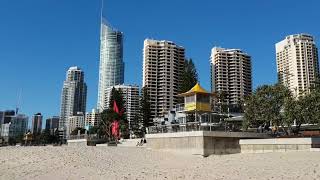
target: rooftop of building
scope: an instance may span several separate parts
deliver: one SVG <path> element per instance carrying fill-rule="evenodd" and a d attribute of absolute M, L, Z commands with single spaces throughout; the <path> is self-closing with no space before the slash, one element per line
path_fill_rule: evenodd
<path fill-rule="evenodd" d="M 111 24 L 106 18 L 102 17 L 101 20 L 101 26 L 104 25 L 106 26 L 113 31 L 119 33 L 123 34 L 123 32 L 122 32 L 111 25 Z"/>
<path fill-rule="evenodd" d="M 151 42 L 152 43 L 156 43 L 160 45 L 162 44 L 160 43 L 166 43 L 170 45 L 176 46 L 180 48 L 185 48 L 182 46 L 178 45 L 172 41 L 168 40 L 157 40 L 150 38 L 146 38 L 144 41 L 144 43 Z"/>
<path fill-rule="evenodd" d="M 311 35 L 306 33 L 299 33 L 301 34 L 296 34 L 288 35 L 283 39 L 275 44 L 276 49 L 277 53 L 279 51 L 285 50 L 284 49 L 289 43 L 290 42 L 295 42 L 300 39 L 301 40 L 305 42 L 309 42 L 315 44 L 314 39 L 315 38 Z M 298 42 L 300 41 L 297 41 Z"/>
<path fill-rule="evenodd" d="M 77 66 L 73 66 L 69 68 L 69 71 L 76 70 L 82 70 Z"/>
<path fill-rule="evenodd" d="M 236 48 L 224 48 L 215 46 L 215 47 L 212 48 L 212 52 L 214 50 L 226 52 L 237 52 L 246 54 L 248 53 L 245 53 L 242 49 Z"/>
<path fill-rule="evenodd" d="M 286 39 L 293 37 L 296 38 L 297 37 L 312 38 L 313 40 L 313 36 L 307 33 L 300 33 L 298 34 L 294 34 L 286 36 Z"/>
<path fill-rule="evenodd" d="M 250 55 L 243 51 L 244 50 L 233 48 L 224 48 L 215 46 L 215 47 L 212 48 L 211 53 L 211 59 L 213 58 L 213 54 L 217 52 L 221 52 L 233 54 L 235 53 L 242 54 L 247 56 L 251 56 Z"/>

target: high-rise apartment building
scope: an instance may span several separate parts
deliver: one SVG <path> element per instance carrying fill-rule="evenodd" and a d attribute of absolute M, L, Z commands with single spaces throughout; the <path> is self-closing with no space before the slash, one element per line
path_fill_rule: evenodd
<path fill-rule="evenodd" d="M 101 118 L 100 114 L 96 109 L 92 109 L 92 112 L 87 112 L 85 116 L 85 126 L 88 127 L 98 126 L 100 122 Z"/>
<path fill-rule="evenodd" d="M 11 121 L 12 117 L 14 117 L 16 113 L 15 112 L 14 110 L 7 110 L 5 111 L 0 111 L 0 124 L 10 123 L 9 122 Z"/>
<path fill-rule="evenodd" d="M 4 111 L 0 111 L 0 137 L 1 135 L 2 124 L 5 124 L 3 123 L 4 119 Z"/>
<path fill-rule="evenodd" d="M 15 111 L 13 110 L 8 110 L 4 111 L 0 111 L 0 135 L 1 137 L 2 125 L 4 125 L 10 123 L 13 117 L 14 119 L 15 115 Z"/>
<path fill-rule="evenodd" d="M 211 88 L 212 92 L 221 93 L 225 95 L 225 103 L 231 106 L 238 106 L 240 102 L 244 100 L 244 97 L 252 93 L 251 57 L 246 53 L 239 49 L 229 49 L 214 47 L 211 52 Z"/>
<path fill-rule="evenodd" d="M 100 56 L 99 75 L 98 98 L 97 107 L 100 112 L 108 108 L 109 104 L 107 102 L 107 89 L 113 86 L 124 83 L 124 73 L 123 50 L 123 33 L 114 29 L 104 20 L 101 23 L 100 47 Z"/>
<path fill-rule="evenodd" d="M 85 124 L 85 118 L 83 113 L 81 112 L 76 113 L 78 114 L 69 117 L 66 124 L 66 138 L 68 139 L 73 130 L 75 130 L 77 128 L 84 128 Z"/>
<path fill-rule="evenodd" d="M 79 112 L 85 113 L 86 109 L 86 108 L 87 86 L 84 80 L 84 73 L 80 68 L 76 67 L 70 67 L 66 75 L 66 79 L 64 82 L 62 91 L 61 102 L 61 112 L 59 124 L 59 129 L 63 132 L 65 132 L 66 128 L 66 124 L 69 117 L 75 115 Z"/>
<path fill-rule="evenodd" d="M 4 111 L 0 111 L 0 127 L 1 129 L 1 124 L 5 123 L 4 122 L 5 112 Z"/>
<path fill-rule="evenodd" d="M 146 88 L 150 97 L 151 117 L 153 118 L 158 117 L 162 117 L 171 109 L 176 105 L 177 101 L 178 89 L 181 84 L 181 79 L 184 68 L 185 54 L 185 50 L 183 47 L 179 46 L 172 42 L 163 40 L 162 41 L 147 39 L 144 41 L 143 56 L 143 87 Z"/>
<path fill-rule="evenodd" d="M 1 128 L 1 132 L 0 136 L 2 136 L 7 143 L 11 137 L 13 139 L 24 137 L 22 136 L 27 132 L 28 124 L 28 118 L 26 115 L 22 114 L 19 114 L 10 116 L 10 122 L 9 122 L 2 124 Z M 20 140 L 22 140 L 21 138 Z"/>
<path fill-rule="evenodd" d="M 32 119 L 32 123 L 31 132 L 34 134 L 40 134 L 42 129 L 42 123 L 43 115 L 42 117 L 41 113 L 37 113 L 33 115 Z"/>
<path fill-rule="evenodd" d="M 117 90 L 121 90 L 124 102 L 124 106 L 126 114 L 127 119 L 129 123 L 129 130 L 131 127 L 131 121 L 132 123 L 136 115 L 137 115 L 139 111 L 139 87 L 134 85 L 117 85 L 107 89 L 107 104 L 110 104 L 110 98 L 113 87 L 114 88 Z"/>
<path fill-rule="evenodd" d="M 290 89 L 294 96 L 298 96 L 310 92 L 310 88 L 314 86 L 315 81 L 318 80 L 319 74 L 318 55 L 318 51 L 316 45 L 312 36 L 307 34 L 297 34 L 293 35 L 289 35 L 283 40 L 275 44 L 276 51 L 277 69 L 278 75 L 278 79 L 280 83 L 286 86 Z"/>
<path fill-rule="evenodd" d="M 59 125 L 59 121 L 60 117 L 58 116 L 52 116 L 54 117 L 47 118 L 46 121 L 45 129 L 50 131 L 50 134 L 54 134 L 54 132 L 58 129 Z"/>

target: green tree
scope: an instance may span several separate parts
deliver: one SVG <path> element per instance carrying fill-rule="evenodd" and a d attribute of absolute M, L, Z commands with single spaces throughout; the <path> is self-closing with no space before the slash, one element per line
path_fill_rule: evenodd
<path fill-rule="evenodd" d="M 121 89 L 117 90 L 113 88 L 113 92 L 111 94 L 109 108 L 113 110 L 114 107 L 112 106 L 114 105 L 113 101 L 116 101 L 117 106 L 120 114 L 111 115 L 117 117 L 113 120 L 117 120 L 119 121 L 121 136 L 124 138 L 129 138 L 129 125 L 127 119 L 125 105 L 125 101 L 124 101 Z"/>
<path fill-rule="evenodd" d="M 296 122 L 296 130 L 295 128 L 293 132 L 298 133 L 302 124 L 317 124 L 319 123 L 320 115 L 320 103 L 319 101 L 320 97 L 320 93 L 319 88 L 312 88 L 309 93 L 305 95 L 298 98 L 293 98 L 289 99 L 286 103 L 285 112 L 285 117 L 286 123 L 289 129 L 293 129 L 290 126 Z"/>
<path fill-rule="evenodd" d="M 33 139 L 33 143 L 38 144 L 42 143 L 42 138 L 41 133 L 35 132 L 32 134 Z"/>
<path fill-rule="evenodd" d="M 122 110 L 124 111 L 125 109 L 124 104 L 125 104 L 122 93 L 121 89 L 118 90 L 113 87 L 111 92 L 109 104 L 109 109 L 113 109 L 114 101 L 116 101 L 117 106 L 120 112 Z M 123 118 L 125 118 L 124 116 Z"/>
<path fill-rule="evenodd" d="M 285 113 L 285 106 L 287 101 L 288 103 L 291 97 L 291 92 L 285 87 L 281 85 L 277 84 L 272 86 L 266 85 L 257 88 L 257 89 L 250 97 L 246 98 L 245 103 L 245 116 L 244 127 L 255 127 L 269 123 L 274 126 L 279 127 L 279 126 L 283 127 L 287 123 L 284 117 Z"/>
<path fill-rule="evenodd" d="M 131 123 L 131 129 L 134 135 L 138 137 L 142 137 L 143 136 L 143 132 L 142 128 L 143 124 L 142 119 L 140 113 L 136 113 L 134 116 L 133 121 Z"/>
<path fill-rule="evenodd" d="M 320 122 L 320 100 L 319 102 L 320 96 L 320 89 L 319 87 L 312 90 L 311 89 L 310 95 L 309 93 L 306 97 L 306 101 L 308 101 L 304 103 L 307 104 L 305 111 L 310 113 L 310 117 L 308 121 L 305 123 L 315 124 L 319 124 Z"/>
<path fill-rule="evenodd" d="M 142 124 L 144 134 L 146 132 L 146 128 L 153 125 L 153 122 L 151 118 L 150 101 L 149 95 L 148 93 L 148 89 L 145 87 L 143 87 L 142 90 L 142 94 L 140 100 L 140 117 L 138 118 L 142 119 L 138 122 L 141 124 Z"/>
<path fill-rule="evenodd" d="M 74 129 L 70 134 L 71 135 L 78 135 L 78 131 L 80 131 L 80 134 L 85 134 L 85 131 L 87 131 L 83 128 L 78 127 Z"/>
<path fill-rule="evenodd" d="M 309 93 L 299 99 L 299 107 L 301 112 L 300 115 L 299 113 L 300 117 L 296 117 L 303 119 L 302 123 L 306 123 L 313 124 L 319 123 L 320 117 L 320 100 L 319 102 L 320 97 L 320 93 L 319 89 L 315 88 L 317 89 L 312 89 Z"/>
<path fill-rule="evenodd" d="M 53 135 L 53 143 L 61 143 L 61 139 L 59 135 L 59 130 L 60 129 L 56 128 Z"/>
<path fill-rule="evenodd" d="M 97 134 L 99 127 L 97 126 L 92 126 L 91 128 L 90 126 L 88 133 L 91 134 Z"/>
<path fill-rule="evenodd" d="M 178 88 L 179 93 L 183 93 L 189 91 L 192 87 L 196 86 L 195 85 L 198 81 L 198 74 L 195 66 L 192 59 L 191 58 L 189 59 L 185 59 L 184 62 L 184 68 L 183 73 L 181 77 L 181 84 Z M 182 98 L 178 98 L 178 103 L 183 103 L 184 101 L 184 99 Z"/>
<path fill-rule="evenodd" d="M 287 98 L 285 102 L 284 103 L 284 121 L 288 128 L 292 130 L 291 125 L 294 124 L 294 120 L 295 121 L 299 124 L 301 121 L 301 125 L 303 121 L 304 120 L 299 117 L 302 112 L 301 111 L 301 107 L 303 100 L 299 99 L 300 100 L 294 99 L 292 96 L 291 98 Z"/>
<path fill-rule="evenodd" d="M 120 90 L 116 90 L 114 87 L 111 92 L 110 99 L 109 108 L 101 113 L 101 120 L 97 130 L 97 132 L 100 136 L 101 137 L 111 137 L 111 124 L 114 120 L 118 120 L 120 125 L 120 130 L 122 137 L 127 138 L 128 138 L 129 134 L 128 126 L 128 122 L 126 118 L 125 107 L 125 103 L 122 95 L 122 91 Z M 120 113 L 119 114 L 114 111 L 114 101 L 116 102 L 118 109 Z"/>
<path fill-rule="evenodd" d="M 258 110 L 257 99 L 256 94 L 252 94 L 251 96 L 247 96 L 245 99 L 245 111 L 243 124 L 243 128 L 246 129 L 251 126 L 252 127 L 257 127 L 265 122 L 258 118 L 256 113 Z"/>
<path fill-rule="evenodd" d="M 98 128 L 97 132 L 100 137 L 102 137 L 106 138 L 111 137 L 111 124 L 118 116 L 119 115 L 112 110 L 114 109 L 105 109 L 101 114 L 101 120 L 98 126 Z"/>
<path fill-rule="evenodd" d="M 224 91 L 219 92 L 217 94 L 217 98 L 218 102 L 216 104 L 219 109 L 219 112 L 223 114 L 228 113 L 228 106 L 229 108 L 228 101 L 228 93 Z"/>
<path fill-rule="evenodd" d="M 307 93 L 298 97 L 293 97 L 288 89 L 283 86 L 279 85 L 269 86 L 265 85 L 260 87 L 250 96 L 246 98 L 245 103 L 245 120 L 243 124 L 244 128 L 249 127 L 257 127 L 266 123 L 271 122 L 273 126 L 279 127 L 279 126 L 287 128 L 282 130 L 288 134 L 289 134 L 289 130 L 294 133 L 298 133 L 302 124 L 318 124 L 320 119 L 320 88 L 316 86 L 310 89 L 310 93 Z M 294 128 L 291 126 L 296 122 L 296 127 Z"/>
<path fill-rule="evenodd" d="M 50 135 L 50 130 L 46 129 L 44 130 L 43 130 L 39 136 L 39 143 L 45 144 L 50 143 L 52 143 L 53 139 L 52 135 Z"/>

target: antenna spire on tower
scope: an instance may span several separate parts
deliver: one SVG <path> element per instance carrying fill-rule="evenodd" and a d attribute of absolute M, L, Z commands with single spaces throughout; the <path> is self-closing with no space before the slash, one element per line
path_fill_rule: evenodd
<path fill-rule="evenodd" d="M 100 23 L 102 23 L 103 19 L 103 10 L 104 4 L 104 0 L 101 0 L 101 5 L 100 18 Z"/>
<path fill-rule="evenodd" d="M 19 111 L 21 104 L 21 100 L 22 96 L 21 98 L 22 94 L 22 89 L 20 89 L 18 93 L 17 98 L 16 110 L 15 114 L 18 114 L 19 112 Z"/>

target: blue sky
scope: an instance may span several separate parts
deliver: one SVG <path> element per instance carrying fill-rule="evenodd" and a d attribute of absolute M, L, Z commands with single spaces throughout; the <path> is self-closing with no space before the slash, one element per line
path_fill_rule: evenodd
<path fill-rule="evenodd" d="M 209 91 L 210 85 L 210 70 L 209 61 L 210 51 L 213 46 L 218 46 L 228 48 L 240 48 L 252 56 L 253 68 L 253 81 L 254 87 L 264 84 L 271 84 L 276 82 L 275 43 L 283 39 L 286 35 L 305 32 L 311 34 L 316 38 L 317 43 L 320 38 L 320 1 L 311 0 L 307 2 L 296 0 L 270 0 L 266 1 L 256 0 L 230 0 L 226 1 L 216 0 L 163 0 L 159 1 L 141 0 L 105 0 L 104 13 L 109 22 L 116 28 L 124 32 L 125 83 L 141 85 L 142 77 L 142 56 L 143 40 L 147 38 L 171 40 L 186 48 L 187 57 L 193 58 L 198 70 L 201 84 Z M 96 106 L 98 77 L 99 50 L 100 10 L 101 0 L 34 0 L 30 1 L 16 0 L 0 0 L 0 110 L 9 109 L 14 109 L 17 103 L 18 92 L 22 89 L 21 111 L 30 116 L 35 113 L 42 112 L 45 117 L 59 115 L 61 87 L 68 67 L 76 65 L 82 68 L 85 72 L 85 77 L 88 87 L 87 111 Z"/>

